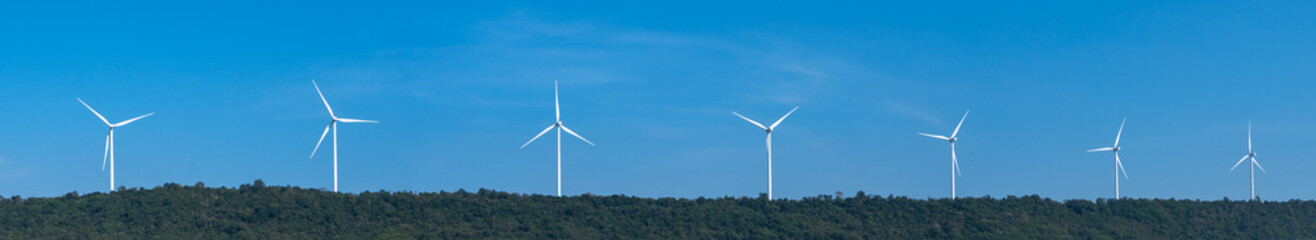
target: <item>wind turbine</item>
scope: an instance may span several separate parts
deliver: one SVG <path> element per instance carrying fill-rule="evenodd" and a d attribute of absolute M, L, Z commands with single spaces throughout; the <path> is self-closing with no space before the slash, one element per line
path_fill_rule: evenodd
<path fill-rule="evenodd" d="M 733 111 L 732 113 L 741 118 L 757 126 L 766 131 L 766 142 L 768 157 L 768 199 L 773 199 L 772 180 L 772 141 L 771 134 L 780 123 L 793 112 L 798 109 L 798 105 L 780 118 L 770 126 L 765 127 L 765 126 Z"/>
<path fill-rule="evenodd" d="M 1123 174 L 1127 180 L 1128 178 L 1127 173 L 1124 169 L 1120 160 L 1118 153 L 1120 149 L 1119 145 L 1118 145 L 1123 126 L 1127 119 L 1126 117 L 1122 122 L 1116 137 L 1114 145 L 1111 147 L 1107 147 L 1095 149 L 1088 150 L 1087 152 L 1091 152 L 1110 151 L 1114 153 L 1115 159 L 1115 166 L 1116 170 L 1115 177 L 1115 198 L 1119 200 L 1119 179 L 1120 173 L 1124 173 Z"/>
<path fill-rule="evenodd" d="M 558 129 L 557 134 L 557 196 L 562 197 L 561 188 L 561 134 L 564 130 L 570 134 L 593 146 L 596 145 L 571 130 L 563 124 L 560 118 L 560 106 L 558 98 L 558 94 L 557 79 L 554 83 L 555 112 L 556 122 L 545 129 L 526 143 L 521 148 L 523 149 L 538 138 L 553 129 Z"/>
<path fill-rule="evenodd" d="M 106 159 L 108 159 L 110 174 L 110 191 L 114 191 L 116 186 L 114 181 L 115 177 L 114 164 L 114 128 L 121 127 L 133 122 L 152 115 L 154 114 L 153 112 L 117 123 L 110 123 L 108 120 L 79 98 L 75 98 L 86 107 L 109 127 L 106 139 L 106 144 L 102 167 L 102 172 L 105 169 Z"/>
<path fill-rule="evenodd" d="M 1247 154 L 1230 169 L 1232 172 L 1237 166 L 1250 158 L 1251 162 L 1250 166 L 1252 169 L 1250 170 L 1251 180 L 1251 199 L 1253 200 L 1257 199 L 1255 192 L 1255 170 L 1259 168 L 1264 172 L 1266 171 L 1262 168 L 1255 158 L 1256 153 L 1252 150 L 1251 129 L 1251 124 L 1249 121 L 1248 136 L 1248 149 L 1249 153 Z"/>
<path fill-rule="evenodd" d="M 920 135 L 943 140 L 947 141 L 950 143 L 952 155 L 952 169 L 951 173 L 952 181 L 952 199 L 958 198 L 956 196 L 956 188 L 955 183 L 957 175 L 961 175 L 960 170 L 957 159 L 955 149 L 955 143 L 957 140 L 957 134 L 964 121 L 969 113 L 967 109 L 965 114 L 955 129 L 949 137 L 938 135 L 923 133 L 917 133 Z"/>
<path fill-rule="evenodd" d="M 331 121 L 327 126 L 309 158 L 313 158 L 319 147 L 332 127 L 333 133 L 333 159 L 334 181 L 334 192 L 338 192 L 338 162 L 337 139 L 337 125 L 339 122 L 346 123 L 379 123 L 378 121 L 370 120 L 365 120 L 345 118 L 339 118 L 333 113 L 332 109 L 325 99 L 317 84 L 312 80 L 313 85 L 326 107 L 331 117 Z"/>

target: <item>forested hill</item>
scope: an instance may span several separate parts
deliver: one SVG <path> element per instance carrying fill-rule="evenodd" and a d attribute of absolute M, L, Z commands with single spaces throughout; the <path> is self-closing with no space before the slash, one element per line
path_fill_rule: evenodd
<path fill-rule="evenodd" d="M 462 238 L 534 239 L 557 238 L 586 239 L 900 239 L 923 238 L 990 239 L 1316 239 L 1316 201 L 1263 202 L 1231 201 L 1152 200 L 1136 199 L 1059 202 L 1035 196 L 1003 198 L 920 199 L 858 195 L 841 198 L 824 196 L 795 200 L 769 200 L 765 198 L 654 199 L 625 196 L 593 196 L 557 197 L 488 191 L 444 193 L 370 192 L 355 194 L 289 187 L 268 187 L 259 181 L 236 188 L 213 188 L 168 184 L 150 189 L 124 189 L 110 194 L 98 193 L 48 198 L 6 198 L 0 201 L 0 239 L 144 239 L 242 238 L 247 239 L 371 239 Z"/>

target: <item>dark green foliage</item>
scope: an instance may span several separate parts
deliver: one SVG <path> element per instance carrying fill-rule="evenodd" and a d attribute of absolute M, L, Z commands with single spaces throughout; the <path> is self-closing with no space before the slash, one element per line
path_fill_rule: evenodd
<path fill-rule="evenodd" d="M 956 239 L 1316 239 L 1316 202 L 1294 200 L 1285 202 L 1110 199 L 1056 201 L 1033 196 L 1003 198 L 917 199 L 865 195 L 862 191 L 847 199 L 826 195 L 795 200 L 770 200 L 763 196 L 756 198 L 647 199 L 629 196 L 596 196 L 558 197 L 526 195 L 486 190 L 431 193 L 392 192 L 338 193 L 294 187 L 268 187 L 259 181 L 239 188 L 206 188 L 201 183 L 189 187 L 171 183 L 151 189 L 124 189 L 110 194 L 98 193 L 80 195 L 76 192 L 53 198 L 0 198 L 0 239 L 216 239 L 416 239 L 455 238 L 540 239 L 559 238 L 586 239 L 906 239 L 925 238 Z"/>

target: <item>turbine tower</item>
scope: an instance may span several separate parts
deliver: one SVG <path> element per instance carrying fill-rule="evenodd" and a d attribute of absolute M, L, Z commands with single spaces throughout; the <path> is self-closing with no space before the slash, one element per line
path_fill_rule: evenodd
<path fill-rule="evenodd" d="M 957 134 L 964 121 L 969 113 L 967 109 L 966 112 L 949 137 L 938 135 L 923 133 L 917 133 L 920 135 L 943 140 L 947 141 L 950 143 L 952 155 L 951 169 L 952 189 L 952 199 L 957 198 L 955 181 L 957 175 L 961 175 L 957 159 L 955 147 L 955 143 L 957 140 Z"/>
<path fill-rule="evenodd" d="M 154 114 L 153 112 L 117 123 L 111 123 L 105 118 L 82 100 L 79 98 L 75 98 L 107 125 L 109 128 L 106 139 L 105 153 L 103 158 L 102 171 L 105 171 L 106 159 L 108 159 L 110 175 L 110 191 L 114 191 L 116 186 L 115 184 L 114 151 L 114 128 L 121 127 L 133 122 L 152 115 Z"/>
<path fill-rule="evenodd" d="M 766 142 L 768 157 L 768 199 L 773 199 L 772 180 L 772 141 L 771 134 L 780 123 L 793 112 L 798 109 L 798 105 L 780 118 L 770 126 L 765 127 L 765 126 L 759 123 L 733 111 L 732 113 L 745 120 L 766 131 Z"/>
<path fill-rule="evenodd" d="M 554 81 L 555 115 L 556 121 L 526 143 L 521 147 L 523 149 L 538 138 L 553 129 L 558 129 L 557 134 L 557 196 L 562 197 L 561 188 L 561 135 L 562 131 L 566 131 L 568 133 L 593 146 L 596 145 L 571 130 L 563 124 L 560 118 L 560 106 L 558 98 L 558 93 L 557 80 Z"/>
<path fill-rule="evenodd" d="M 1124 173 L 1123 174 L 1127 180 L 1128 179 L 1127 172 L 1125 172 L 1119 157 L 1118 152 L 1120 149 L 1119 145 L 1118 145 L 1123 126 L 1127 119 L 1126 117 L 1122 122 L 1116 137 L 1114 145 L 1111 147 L 1107 147 L 1095 149 L 1088 150 L 1087 152 L 1092 152 L 1109 151 L 1114 153 L 1115 159 L 1115 199 L 1120 199 L 1119 190 L 1119 179 L 1120 173 Z"/>
<path fill-rule="evenodd" d="M 1260 169 L 1264 173 L 1265 171 L 1257 161 L 1255 158 L 1256 154 L 1252 149 L 1251 128 L 1251 124 L 1249 121 L 1248 134 L 1248 153 L 1233 166 L 1229 171 L 1233 171 L 1237 166 L 1250 158 L 1251 160 L 1250 166 L 1252 169 L 1250 170 L 1251 180 L 1250 186 L 1251 190 L 1251 196 L 1250 200 L 1256 200 L 1257 198 L 1255 192 L 1255 170 Z"/>
<path fill-rule="evenodd" d="M 334 172 L 333 176 L 334 184 L 334 192 L 338 192 L 338 162 L 337 139 L 337 124 L 341 122 L 344 123 L 378 123 L 378 121 L 370 120 L 365 120 L 345 118 L 339 118 L 333 113 L 332 109 L 325 99 L 317 84 L 312 80 L 313 85 L 329 113 L 331 117 L 331 121 L 327 126 L 309 158 L 314 157 L 325 137 L 332 128 L 333 132 L 333 147 L 333 168 Z"/>

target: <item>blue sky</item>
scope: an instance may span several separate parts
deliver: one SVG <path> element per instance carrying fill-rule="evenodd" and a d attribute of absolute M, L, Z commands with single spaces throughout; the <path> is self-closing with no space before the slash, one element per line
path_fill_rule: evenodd
<path fill-rule="evenodd" d="M 1308 1 L 1198 1 L 1000 2 L 963 1 L 708 3 L 701 1 L 648 3 L 540 2 L 457 3 L 391 2 L 364 5 L 353 2 L 121 3 L 5 3 L 0 8 L 0 154 L 0 195 L 46 196 L 107 190 L 110 175 L 99 168 L 106 127 L 74 99 L 80 96 L 113 122 L 153 111 L 153 116 L 116 130 L 117 184 L 146 188 L 169 182 L 233 187 L 259 178 L 272 185 L 332 188 L 332 164 L 328 154 L 307 158 L 328 118 L 310 82 L 315 78 L 339 116 L 380 120 L 380 124 L 340 125 L 340 188 L 344 191 L 431 191 L 486 188 L 523 193 L 554 194 L 555 182 L 553 139 L 542 139 L 524 149 L 517 148 L 553 121 L 553 79 L 560 80 L 563 122 L 599 146 L 563 138 L 563 193 L 632 194 L 645 197 L 754 196 L 767 191 L 763 132 L 731 114 L 732 110 L 766 123 L 800 105 L 774 134 L 774 195 L 793 198 L 838 192 L 922 197 L 949 197 L 949 149 L 943 141 L 917 136 L 917 132 L 948 134 L 965 110 L 972 110 L 959 136 L 959 196 L 1039 195 L 1059 199 L 1110 198 L 1113 194 L 1113 160 L 1110 154 L 1083 151 L 1111 145 L 1121 118 L 1128 117 L 1120 152 L 1130 179 L 1121 180 L 1121 195 L 1138 198 L 1246 199 L 1249 173 L 1228 168 L 1246 152 L 1247 123 L 1252 120 L 1258 159 L 1269 172 L 1257 175 L 1257 194 L 1266 199 L 1316 199 L 1316 165 L 1307 138 L 1314 134 L 1316 57 L 1316 3 Z"/>

